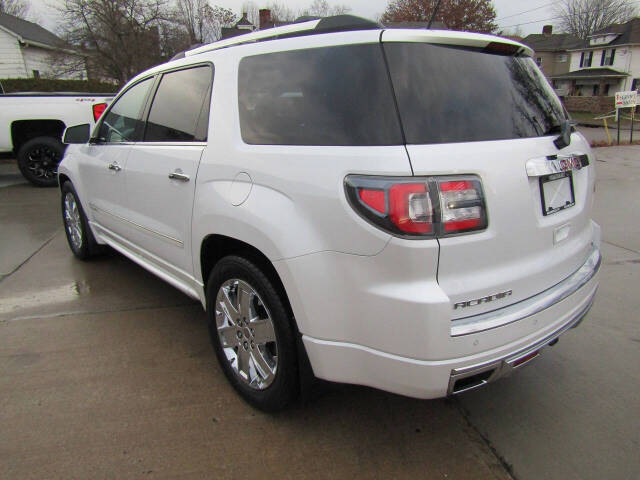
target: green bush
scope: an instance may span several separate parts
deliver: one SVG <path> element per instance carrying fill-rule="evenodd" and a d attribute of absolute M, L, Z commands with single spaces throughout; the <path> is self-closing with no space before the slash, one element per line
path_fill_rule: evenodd
<path fill-rule="evenodd" d="M 0 83 L 3 86 L 5 93 L 22 92 L 77 92 L 100 93 L 113 93 L 118 91 L 120 86 L 91 80 L 72 80 L 21 78 L 10 78 L 8 79 L 0 79 Z"/>

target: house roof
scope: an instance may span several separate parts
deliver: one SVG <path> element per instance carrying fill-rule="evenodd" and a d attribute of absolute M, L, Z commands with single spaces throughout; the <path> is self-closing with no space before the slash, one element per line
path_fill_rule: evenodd
<path fill-rule="evenodd" d="M 276 28 L 282 26 L 290 25 L 291 24 L 295 22 L 283 21 L 270 21 L 262 24 L 260 29 L 262 30 L 270 28 Z"/>
<path fill-rule="evenodd" d="M 239 26 L 253 26 L 253 25 L 248 19 L 246 13 L 245 13 L 240 20 L 236 23 L 236 27 Z"/>
<path fill-rule="evenodd" d="M 0 26 L 12 32 L 26 42 L 30 42 L 39 44 L 43 46 L 48 46 L 53 48 L 64 47 L 64 41 L 51 32 L 36 24 L 5 13 L 0 13 Z"/>
<path fill-rule="evenodd" d="M 239 29 L 235 27 L 222 27 L 221 32 L 221 40 L 234 37 L 245 34 L 250 33 L 251 33 L 251 30 L 243 29 Z"/>
<path fill-rule="evenodd" d="M 578 48 L 582 43 L 580 39 L 570 34 L 553 34 L 549 35 L 543 34 L 530 34 L 521 40 L 522 43 L 528 46 L 537 52 L 544 51 L 564 51 L 573 48 Z"/>
<path fill-rule="evenodd" d="M 608 68 L 590 68 L 586 69 L 578 70 L 559 75 L 552 76 L 551 79 L 573 79 L 596 78 L 622 78 L 628 76 L 629 74 L 612 69 Z"/>
<path fill-rule="evenodd" d="M 619 35 L 613 41 L 607 44 L 594 45 L 590 45 L 589 40 L 582 41 L 573 48 L 575 49 L 598 48 L 609 47 L 628 44 L 640 44 L 640 17 L 637 17 L 623 24 L 615 24 L 594 33 L 594 35 L 601 35 L 610 33 Z"/>

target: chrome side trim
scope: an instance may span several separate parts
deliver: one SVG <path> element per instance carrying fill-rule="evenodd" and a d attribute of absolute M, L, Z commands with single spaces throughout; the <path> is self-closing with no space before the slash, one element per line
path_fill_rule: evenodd
<path fill-rule="evenodd" d="M 574 274 L 552 287 L 534 296 L 511 305 L 495 310 L 476 315 L 456 319 L 452 321 L 451 336 L 456 337 L 480 332 L 503 326 L 523 319 L 540 312 L 548 308 L 573 294 L 589 281 L 599 270 L 601 263 L 601 257 L 599 249 L 594 246 L 586 261 Z"/>
<path fill-rule="evenodd" d="M 92 203 L 88 204 L 92 210 L 99 213 L 104 214 L 123 222 L 145 233 L 154 235 L 159 237 L 184 249 L 184 243 L 180 240 L 170 236 L 148 228 L 131 221 L 127 219 L 112 213 L 106 211 L 96 206 Z"/>
<path fill-rule="evenodd" d="M 578 326 L 589 311 L 592 306 L 595 294 L 595 290 L 586 304 L 563 325 L 558 329 L 547 336 L 531 345 L 506 356 L 480 364 L 452 370 L 448 388 L 448 395 L 461 393 L 467 391 L 480 387 L 497 379 L 511 374 L 513 371 L 522 367 L 538 356 L 532 358 L 514 366 L 517 361 L 524 358 L 533 353 L 539 351 L 570 329 Z M 455 384 L 458 380 L 482 373 L 493 369 L 494 371 L 490 377 L 475 385 L 470 386 L 455 392 L 453 391 Z"/>
<path fill-rule="evenodd" d="M 187 273 L 160 259 L 152 254 L 141 249 L 127 240 L 95 222 L 90 222 L 91 225 L 98 238 L 125 256 L 189 296 L 199 300 L 204 304 L 203 285 Z"/>

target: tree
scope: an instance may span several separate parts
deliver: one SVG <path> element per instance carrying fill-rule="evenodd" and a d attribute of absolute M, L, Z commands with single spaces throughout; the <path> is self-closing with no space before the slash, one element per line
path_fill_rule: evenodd
<path fill-rule="evenodd" d="M 271 20 L 274 22 L 293 22 L 298 16 L 294 10 L 281 3 L 273 2 L 266 7 L 271 11 Z"/>
<path fill-rule="evenodd" d="M 0 0 L 0 13 L 4 13 L 15 16 L 21 18 L 26 18 L 30 5 L 24 0 Z"/>
<path fill-rule="evenodd" d="M 252 23 L 256 28 L 259 26 L 259 7 L 253 1 L 249 1 L 242 4 L 242 13 L 247 15 L 248 21 Z"/>
<path fill-rule="evenodd" d="M 439 9 L 434 20 L 442 22 L 451 30 L 483 32 L 491 32 L 497 28 L 496 20 L 496 12 L 491 0 L 441 0 Z M 389 22 L 418 21 L 426 22 L 430 21 L 439 0 L 391 0 L 381 18 L 382 23 Z"/>
<path fill-rule="evenodd" d="M 209 43 L 218 40 L 221 36 L 221 31 L 222 27 L 230 26 L 236 22 L 236 15 L 230 10 L 216 5 L 211 6 L 207 0 L 177 0 L 173 15 L 172 20 L 177 26 L 182 28 L 186 34 L 188 46 L 201 43 Z M 177 36 L 176 32 L 171 32 L 171 35 Z M 166 27 L 166 31 L 170 32 L 170 27 Z"/>
<path fill-rule="evenodd" d="M 584 40 L 593 33 L 616 23 L 623 23 L 635 17 L 637 10 L 632 0 L 561 0 L 555 8 L 555 13 L 560 19 L 559 23 L 562 30 Z"/>
<path fill-rule="evenodd" d="M 77 49 L 81 49 L 88 57 L 88 66 L 91 74 L 123 84 L 138 73 L 165 60 L 168 53 L 162 51 L 162 39 L 163 29 L 170 15 L 165 0 L 63 0 L 58 8 L 60 16 L 64 20 L 60 28 L 66 41 Z"/>
<path fill-rule="evenodd" d="M 328 16 L 345 14 L 351 11 L 351 7 L 344 5 L 330 5 L 327 0 L 313 0 L 310 6 L 305 9 L 301 10 L 300 14 L 303 16 L 313 16 L 324 17 Z"/>

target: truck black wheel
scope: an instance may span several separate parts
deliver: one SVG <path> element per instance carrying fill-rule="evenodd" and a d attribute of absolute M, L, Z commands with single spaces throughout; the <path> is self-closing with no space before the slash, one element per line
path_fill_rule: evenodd
<path fill-rule="evenodd" d="M 37 186 L 46 187 L 56 186 L 58 182 L 57 177 L 58 165 L 62 159 L 64 152 L 64 145 L 56 138 L 43 136 L 34 138 L 26 142 L 20 147 L 17 157 L 19 169 L 23 175 L 28 181 Z"/>

